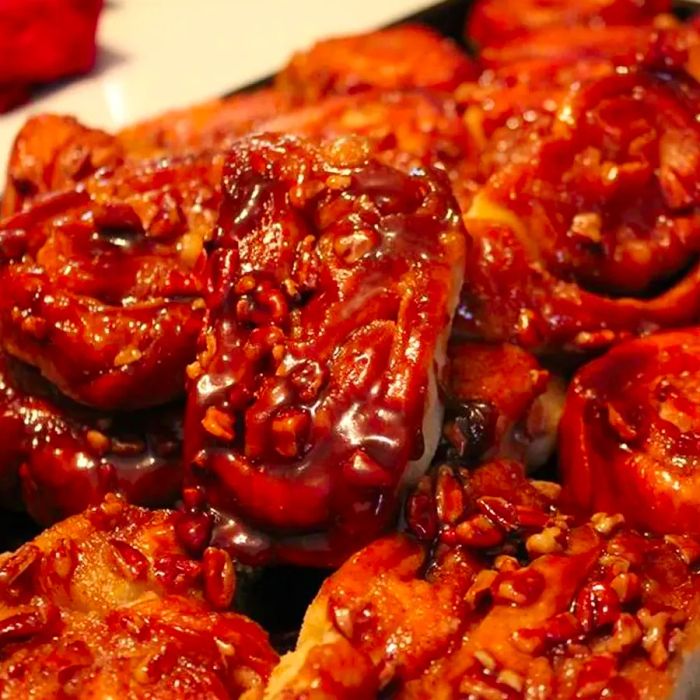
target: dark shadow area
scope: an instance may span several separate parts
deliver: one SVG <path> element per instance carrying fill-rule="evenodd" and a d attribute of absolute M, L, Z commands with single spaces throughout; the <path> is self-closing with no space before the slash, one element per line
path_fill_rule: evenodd
<path fill-rule="evenodd" d="M 258 622 L 270 635 L 271 643 L 279 653 L 285 653 L 294 647 L 300 626 L 308 605 L 315 596 L 324 580 L 331 572 L 327 570 L 300 568 L 289 566 L 279 566 L 262 569 L 253 569 L 245 568 L 239 571 L 236 593 L 236 609 Z"/>
<path fill-rule="evenodd" d="M 39 526 L 31 520 L 26 513 L 5 511 L 0 511 L 0 553 L 15 550 L 24 543 L 36 536 L 41 530 Z"/>

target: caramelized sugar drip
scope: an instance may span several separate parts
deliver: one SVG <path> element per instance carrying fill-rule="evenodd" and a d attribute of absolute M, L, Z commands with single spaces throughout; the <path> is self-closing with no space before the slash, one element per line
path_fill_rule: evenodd
<path fill-rule="evenodd" d="M 697 447 L 700 430 L 698 407 L 700 396 L 700 331 L 691 330 L 662 334 L 624 343 L 584 367 L 575 377 L 569 389 L 562 425 L 560 452 L 566 496 L 569 501 L 583 508 L 621 511 L 635 526 L 661 533 L 700 534 L 698 519 L 700 512 L 700 454 Z"/>
<path fill-rule="evenodd" d="M 296 104 L 311 104 L 328 95 L 337 94 L 353 94 L 374 88 L 386 91 L 425 88 L 449 91 L 465 80 L 474 77 L 477 71 L 473 63 L 457 45 L 423 25 L 404 25 L 374 32 L 320 41 L 309 49 L 295 54 L 276 79 L 276 87 Z"/>
<path fill-rule="evenodd" d="M 62 396 L 34 370 L 5 356 L 0 356 L 0 463 L 0 502 L 7 508 L 23 507 L 40 523 L 47 525 L 99 503 L 109 491 L 120 491 L 132 504 L 158 506 L 173 504 L 180 494 L 182 478 L 182 408 L 177 405 L 126 414 L 101 413 L 78 405 Z"/>
<path fill-rule="evenodd" d="M 495 462 L 470 472 L 440 466 L 421 482 L 407 505 L 408 535 L 397 535 L 377 541 L 353 557 L 325 583 L 307 615 L 296 651 L 286 656 L 271 678 L 266 698 L 305 698 L 312 687 L 320 698 L 482 698 L 568 700 L 584 697 L 665 697 L 671 689 L 684 651 L 697 644 L 700 580 L 695 568 L 700 558 L 700 542 L 690 537 L 651 537 L 630 528 L 623 516 L 597 513 L 588 519 L 576 519 L 557 508 L 558 485 L 526 480 L 517 463 Z"/>
<path fill-rule="evenodd" d="M 472 199 L 465 221 L 475 240 L 475 254 L 468 259 L 461 329 L 493 339 L 512 339 L 528 347 L 585 351 L 652 328 L 685 324 L 698 317 L 697 291 L 700 226 L 696 172 L 700 156 L 700 128 L 695 117 L 700 105 L 700 89 L 685 72 L 681 55 L 678 65 L 670 54 L 650 55 L 645 65 L 627 68 L 572 87 L 545 136 L 531 149 L 529 161 L 511 162 L 494 173 Z"/>
<path fill-rule="evenodd" d="M 250 620 L 228 611 L 235 588 L 235 571 L 228 553 L 210 547 L 195 557 L 185 551 L 177 540 L 178 513 L 137 509 L 110 495 L 102 504 L 46 530 L 33 541 L 0 558 L 0 640 L 3 652 L 0 662 L 0 686 L 3 697 L 158 698 L 170 699 L 200 697 L 239 698 L 244 691 L 261 686 L 277 659 L 263 631 Z"/>
<path fill-rule="evenodd" d="M 111 174 L 101 172 L 78 187 L 53 193 L 34 202 L 28 209 L 0 223 L 0 282 L 4 291 L 0 303 L 0 342 L 6 352 L 36 367 L 65 394 L 82 403 L 103 409 L 132 409 L 164 403 L 182 393 L 185 365 L 192 360 L 202 317 L 201 282 L 196 265 L 205 239 L 210 236 L 219 202 L 222 155 L 207 153 L 194 156 L 124 165 Z"/>
<path fill-rule="evenodd" d="M 444 360 L 444 349 L 464 257 L 464 231 L 446 180 L 441 174 L 414 169 L 408 175 L 370 157 L 368 142 L 346 138 L 319 146 L 288 136 L 259 136 L 240 141 L 231 152 L 224 174 L 225 195 L 217 232 L 209 250 L 208 312 L 198 360 L 189 370 L 191 380 L 186 428 L 186 455 L 193 481 L 205 487 L 210 505 L 221 515 L 214 540 L 251 561 L 278 559 L 323 565 L 338 562 L 384 529 L 395 515 L 401 483 L 425 469 L 438 443 L 440 414 L 435 377 Z"/>

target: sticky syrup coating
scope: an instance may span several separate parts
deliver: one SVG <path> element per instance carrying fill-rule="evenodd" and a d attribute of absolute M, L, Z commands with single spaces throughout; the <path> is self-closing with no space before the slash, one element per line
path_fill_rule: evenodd
<path fill-rule="evenodd" d="M 4 217 L 21 211 L 32 199 L 52 191 L 68 188 L 84 181 L 97 173 L 106 173 L 127 162 L 134 164 L 144 160 L 211 150 L 225 150 L 235 138 L 255 128 L 257 124 L 291 108 L 291 102 L 278 91 L 268 88 L 199 103 L 189 107 L 170 111 L 127 127 L 113 134 L 82 124 L 73 117 L 53 114 L 40 114 L 27 120 L 16 136 L 9 159 L 6 184 L 0 211 Z"/>
<path fill-rule="evenodd" d="M 27 120 L 16 136 L 9 159 L 7 177 L 2 200 L 1 212 L 4 217 L 20 212 L 34 197 L 75 184 L 102 168 L 112 168 L 124 163 L 124 151 L 112 136 L 104 131 L 87 127 L 73 117 L 49 114 L 41 114 Z"/>
<path fill-rule="evenodd" d="M 565 0 L 530 0 L 514 5 L 506 0 L 479 0 L 470 12 L 465 31 L 467 39 L 477 42 L 480 47 L 498 46 L 510 43 L 514 45 L 546 30 L 559 31 L 574 27 L 585 30 L 593 37 L 601 27 L 649 24 L 658 14 L 671 12 L 671 0 L 585 0 L 574 4 Z"/>
<path fill-rule="evenodd" d="M 694 446 L 698 432 L 698 370 L 697 353 L 700 346 L 700 331 L 691 329 L 655 335 L 621 344 L 605 355 L 587 364 L 577 373 L 569 387 L 560 435 L 560 458 L 562 478 L 567 500 L 583 510 L 617 510 L 638 527 L 656 532 L 700 535 L 697 518 L 700 511 L 698 496 L 698 454 Z"/>

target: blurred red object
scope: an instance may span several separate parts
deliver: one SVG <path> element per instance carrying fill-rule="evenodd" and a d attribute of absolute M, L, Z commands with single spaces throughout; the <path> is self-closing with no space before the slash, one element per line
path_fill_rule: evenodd
<path fill-rule="evenodd" d="M 6 111 L 28 98 L 32 86 L 92 70 L 96 55 L 95 37 L 98 19 L 103 5 L 103 0 L 0 0 L 0 111 Z"/>
<path fill-rule="evenodd" d="M 0 113 L 8 111 L 18 105 L 28 100 L 31 91 L 27 85 L 19 84 L 4 84 L 0 86 Z"/>

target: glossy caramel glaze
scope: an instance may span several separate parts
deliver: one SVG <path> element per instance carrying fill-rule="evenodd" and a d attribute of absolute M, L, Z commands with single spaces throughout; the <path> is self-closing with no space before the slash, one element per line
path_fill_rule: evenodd
<path fill-rule="evenodd" d="M 696 261 L 700 245 L 700 220 L 695 173 L 700 155 L 700 129 L 695 118 L 700 102 L 700 88 L 681 66 L 671 63 L 661 72 L 651 66 L 628 68 L 573 87 L 561 105 L 547 135 L 536 145 L 529 162 L 514 162 L 495 172 L 475 195 L 466 214 L 467 225 L 475 240 L 475 255 L 469 257 L 460 323 L 462 330 L 492 338 L 511 339 L 530 347 L 583 350 L 606 345 L 624 336 L 664 326 L 682 325 L 698 318 L 697 284 L 700 273 Z"/>
<path fill-rule="evenodd" d="M 424 25 L 405 25 L 368 33 L 320 41 L 309 49 L 295 54 L 287 65 L 276 77 L 275 86 L 297 104 L 310 104 L 330 94 L 352 94 L 375 88 L 388 91 L 421 88 L 451 90 L 461 82 L 476 75 L 475 65 L 458 46 Z"/>
<path fill-rule="evenodd" d="M 478 152 L 471 170 L 463 169 L 463 174 L 475 182 L 463 182 L 456 190 L 464 209 L 468 210 L 475 190 L 490 176 L 511 162 L 531 163 L 542 140 L 550 136 L 560 110 L 569 98 L 570 90 L 610 75 L 618 69 L 641 64 L 652 71 L 662 72 L 669 69 L 676 73 L 684 72 L 696 78 L 700 75 L 700 36 L 693 26 L 664 14 L 652 24 L 625 26 L 578 27 L 555 27 L 495 48 L 488 48 L 481 52 L 480 59 L 484 69 L 477 80 L 463 83 L 455 92 L 456 102 Z"/>
<path fill-rule="evenodd" d="M 578 521 L 556 508 L 557 485 L 525 480 L 518 465 L 500 461 L 470 472 L 441 467 L 421 483 L 409 502 L 407 516 L 410 535 L 397 535 L 376 542 L 356 555 L 327 580 L 307 614 L 296 651 L 285 657 L 273 674 L 265 697 L 284 700 L 307 698 L 400 698 L 413 700 L 475 698 L 571 700 L 584 697 L 657 700 L 670 692 L 685 648 L 697 643 L 700 580 L 694 568 L 700 556 L 700 542 L 688 537 L 663 539 L 643 536 L 625 524 L 622 516 L 599 513 Z"/>
<path fill-rule="evenodd" d="M 107 492 L 121 492 L 132 504 L 153 506 L 171 505 L 179 497 L 182 479 L 182 406 L 173 405 L 146 412 L 119 414 L 98 413 L 74 403 L 62 396 L 32 368 L 2 355 L 0 359 L 0 454 L 0 502 L 7 508 L 25 507 L 36 521 L 45 525 L 80 512 L 90 505 L 98 504 Z"/>
<path fill-rule="evenodd" d="M 546 136 L 558 111 L 572 84 L 608 74 L 614 70 L 614 64 L 606 58 L 575 61 L 539 59 L 517 61 L 483 71 L 478 81 L 462 83 L 455 93 L 458 109 L 463 115 L 463 120 L 477 149 L 476 166 L 470 174 L 477 186 L 498 170 L 511 162 L 529 162 L 541 139 Z M 469 210 L 471 193 L 459 197 L 465 211 Z"/>
<path fill-rule="evenodd" d="M 124 165 L 112 173 L 103 171 L 76 188 L 55 192 L 34 202 L 30 208 L 0 223 L 0 282 L 4 291 L 0 303 L 0 343 L 6 352 L 37 367 L 46 378 L 75 400 L 102 409 L 133 409 L 167 402 L 182 393 L 185 365 L 192 360 L 202 317 L 201 282 L 196 265 L 205 239 L 210 237 L 218 206 L 222 156 L 206 152 L 199 155 Z"/>
<path fill-rule="evenodd" d="M 662 334 L 624 343 L 583 368 L 575 377 L 569 389 L 561 430 L 560 457 L 566 499 L 580 508 L 619 511 L 639 527 L 661 533 L 700 534 L 700 476 L 696 470 L 700 466 L 698 406 L 700 366 L 700 331 L 691 330 Z"/>
<path fill-rule="evenodd" d="M 186 429 L 186 455 L 193 481 L 205 487 L 211 506 L 221 515 L 214 541 L 255 562 L 278 558 L 321 565 L 338 561 L 388 526 L 395 513 L 400 484 L 415 459 L 419 470 L 433 454 L 439 432 L 435 377 L 450 324 L 452 298 L 462 282 L 459 267 L 464 255 L 464 232 L 444 175 L 414 169 L 407 175 L 372 158 L 366 140 L 342 139 L 317 146 L 290 136 L 259 136 L 240 141 L 232 151 L 224 173 L 225 197 L 216 234 L 209 248 L 207 304 L 208 310 L 198 361 L 189 370 L 191 381 Z"/>
<path fill-rule="evenodd" d="M 476 59 L 428 28 L 406 26 L 324 41 L 293 57 L 269 88 L 176 110 L 110 134 L 50 114 L 32 119 L 19 134 L 11 159 L 0 242 L 0 507 L 24 507 L 42 525 L 81 511 L 0 560 L 0 697 L 165 698 L 484 700 L 657 700 L 670 695 L 686 653 L 700 644 L 700 536 L 695 481 L 700 330 L 667 330 L 700 322 L 700 125 L 700 24 L 667 16 L 668 0 L 523 1 L 481 0 L 471 19 Z M 298 598 L 311 598 L 327 567 L 336 567 L 309 609 L 295 649 L 266 680 L 277 658 L 259 627 L 229 611 L 236 589 L 235 561 L 253 567 L 235 598 L 268 622 L 278 644 L 291 648 Z M 558 429 L 561 485 L 525 478 L 525 469 L 556 470 L 552 453 Z M 574 374 L 562 423 L 563 375 L 616 344 Z M 179 501 L 177 512 L 147 512 L 106 492 L 152 507 Z"/>
<path fill-rule="evenodd" d="M 670 81 L 666 76 L 643 71 L 626 71 L 601 78 L 572 91 L 560 109 L 549 140 L 541 146 L 533 173 L 516 168 L 499 174 L 488 184 L 484 197 L 510 208 L 521 220 L 528 216 L 529 230 L 546 263 L 560 275 L 574 277 L 592 289 L 601 288 L 613 294 L 645 294 L 657 279 L 671 277 L 687 264 L 687 258 L 696 250 L 698 234 L 698 192 L 694 179 L 695 158 L 700 150 L 700 131 L 694 118 L 700 101 L 698 86 L 680 73 Z M 519 200 L 509 203 L 517 190 Z"/>
<path fill-rule="evenodd" d="M 31 542 L 0 558 L 0 698 L 97 698 L 170 699 L 202 697 L 232 700 L 261 685 L 277 659 L 263 631 L 254 623 L 228 610 L 235 590 L 235 574 L 232 561 L 225 552 L 211 548 L 195 559 L 183 550 L 176 537 L 178 514 L 166 511 L 153 512 L 130 506 L 110 495 L 102 504 L 48 529 Z"/>

